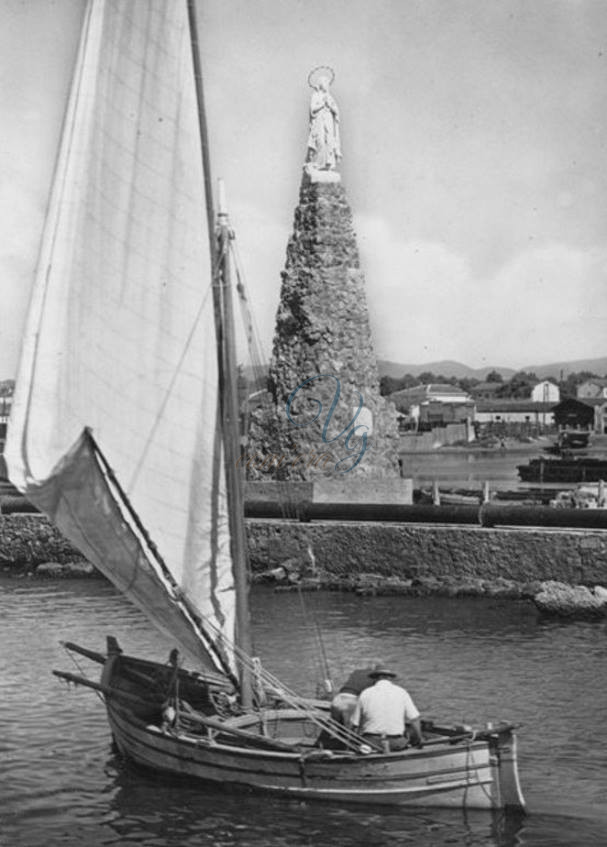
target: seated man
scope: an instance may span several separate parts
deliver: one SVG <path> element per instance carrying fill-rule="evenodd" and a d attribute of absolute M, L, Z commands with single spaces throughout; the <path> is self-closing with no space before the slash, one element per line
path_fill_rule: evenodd
<path fill-rule="evenodd" d="M 408 747 L 408 740 L 404 733 L 407 725 L 410 739 L 417 746 L 422 746 L 420 715 L 407 691 L 392 682 L 397 674 L 382 665 L 377 665 L 370 673 L 371 678 L 375 681 L 373 685 L 362 692 L 351 720 L 361 734 L 376 746 L 381 746 L 391 751 L 400 750 Z"/>
<path fill-rule="evenodd" d="M 369 676 L 373 668 L 357 669 L 352 672 L 331 702 L 330 715 L 333 720 L 349 729 L 352 727 L 352 716 L 357 706 L 359 694 L 365 689 L 373 685 L 375 681 Z M 324 729 L 318 737 L 316 745 L 325 749 L 345 749 L 343 741 L 328 729 Z"/>
<path fill-rule="evenodd" d="M 358 702 L 358 698 L 362 691 L 373 685 L 375 681 L 370 675 L 373 669 L 371 668 L 366 668 L 353 671 L 333 699 L 331 703 L 331 717 L 338 722 L 349 728 L 352 724 L 352 718 Z"/>

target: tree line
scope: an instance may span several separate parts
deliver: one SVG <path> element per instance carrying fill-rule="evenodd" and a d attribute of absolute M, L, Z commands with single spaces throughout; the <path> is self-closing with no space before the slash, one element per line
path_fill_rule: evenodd
<path fill-rule="evenodd" d="M 601 378 L 598 374 L 588 371 L 572 372 L 561 380 L 550 377 L 539 377 L 533 372 L 520 371 L 514 374 L 508 381 L 497 371 L 491 370 L 483 380 L 472 377 L 459 378 L 425 371 L 416 376 L 408 373 L 399 378 L 383 376 L 380 381 L 380 394 L 386 396 L 403 389 L 434 383 L 448 384 L 459 387 L 466 392 L 471 392 L 475 387 L 484 382 L 496 384 L 495 396 L 504 399 L 528 398 L 534 385 L 545 378 L 559 387 L 562 399 L 569 397 L 576 397 L 578 385 L 591 378 Z"/>

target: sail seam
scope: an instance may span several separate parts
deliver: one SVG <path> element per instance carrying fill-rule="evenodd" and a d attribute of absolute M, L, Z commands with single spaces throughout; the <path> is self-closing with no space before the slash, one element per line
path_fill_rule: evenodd
<path fill-rule="evenodd" d="M 175 367 L 168 386 L 147 438 L 145 442 L 143 450 L 135 468 L 132 476 L 127 486 L 126 491 L 131 494 L 139 476 L 142 467 L 155 434 L 162 419 L 183 364 L 190 347 L 204 310 L 212 284 L 210 284 L 204 296 L 191 328 L 179 359 Z"/>

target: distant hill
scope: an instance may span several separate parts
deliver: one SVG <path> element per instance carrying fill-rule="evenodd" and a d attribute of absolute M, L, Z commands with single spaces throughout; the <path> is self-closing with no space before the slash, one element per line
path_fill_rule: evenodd
<path fill-rule="evenodd" d="M 498 372 L 507 380 L 518 370 L 535 373 L 539 377 L 552 377 L 559 379 L 562 371 L 565 377 L 571 372 L 590 371 L 600 376 L 607 375 L 607 356 L 594 359 L 584 359 L 542 364 L 536 364 L 528 365 L 518 369 L 495 365 L 490 365 L 480 368 L 472 368 L 459 362 L 451 360 L 444 360 L 418 364 L 401 364 L 385 360 L 378 360 L 378 367 L 380 376 L 389 376 L 393 378 L 400 378 L 408 373 L 417 376 L 423 372 L 428 371 L 438 375 L 442 374 L 446 377 L 485 379 L 487 374 L 493 370 Z"/>
<path fill-rule="evenodd" d="M 378 360 L 378 368 L 380 376 L 388 376 L 398 379 L 408 373 L 417 377 L 426 370 L 437 375 L 442 375 L 446 377 L 467 378 L 475 378 L 483 381 L 487 374 L 494 370 L 498 372 L 506 379 L 512 376 L 516 371 L 511 368 L 500 366 L 488 366 L 481 368 L 472 368 L 462 363 L 451 360 L 443 360 L 420 364 L 400 364 L 390 361 Z"/>
<path fill-rule="evenodd" d="M 543 364 L 533 364 L 517 369 L 496 365 L 488 365 L 481 368 L 472 368 L 460 362 L 452 360 L 442 360 L 419 364 L 402 364 L 387 360 L 378 360 L 378 368 L 380 376 L 387 376 L 398 379 L 409 373 L 415 377 L 426 371 L 447 377 L 466 378 L 476 378 L 482 382 L 491 371 L 498 371 L 506 381 L 519 370 L 536 373 L 538 377 L 552 377 L 559 379 L 562 371 L 565 377 L 572 372 L 589 371 L 601 376 L 607 376 L 607 356 L 601 358 L 573 360 Z M 244 369 L 245 375 L 250 379 L 255 375 L 253 370 L 248 364 Z M 262 366 L 267 370 L 267 364 Z"/>
<path fill-rule="evenodd" d="M 565 377 L 569 374 L 574 372 L 589 371 L 600 376 L 607 376 L 607 356 L 601 358 L 573 360 L 540 365 L 529 365 L 522 370 L 534 372 L 539 376 L 551 376 L 559 380 L 562 371 Z"/>

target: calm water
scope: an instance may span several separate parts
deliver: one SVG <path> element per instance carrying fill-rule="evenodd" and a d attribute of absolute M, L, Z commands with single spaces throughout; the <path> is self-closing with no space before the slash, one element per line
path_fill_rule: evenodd
<path fill-rule="evenodd" d="M 413 478 L 414 487 L 430 487 L 435 479 L 445 487 L 457 487 L 475 489 L 480 489 L 485 481 L 489 482 L 493 490 L 515 490 L 521 485 L 516 465 L 527 464 L 531 458 L 546 455 L 538 445 L 537 450 L 527 449 L 502 451 L 448 452 L 437 451 L 433 453 L 401 454 L 402 466 L 402 474 Z"/>
<path fill-rule="evenodd" d="M 126 651 L 164 660 L 171 646 L 151 630 L 145 620 L 104 582 L 95 580 L 49 582 L 0 579 L 0 843 L 3 847 L 129 845 L 168 847 L 254 845 L 277 847 L 285 845 L 460 845 L 489 847 L 511 845 L 604 845 L 607 841 L 607 748 L 604 723 L 607 710 L 606 625 L 541 623 L 527 606 L 447 599 L 365 598 L 335 594 L 306 594 L 304 614 L 299 596 L 256 589 L 252 600 L 256 646 L 268 667 L 303 693 L 314 694 L 317 678 L 314 621 L 319 621 L 335 678 L 340 679 L 354 666 L 380 657 L 396 666 L 425 716 L 466 722 L 511 719 L 522 723 L 520 763 L 523 786 L 532 814 L 522 821 L 483 813 L 352 810 L 327 805 L 295 803 L 157 779 L 126 766 L 112 751 L 103 705 L 91 690 L 67 688 L 49 673 L 52 667 L 79 672 L 57 641 L 66 638 L 102 651 L 106 634 L 116 634 Z M 79 658 L 85 673 L 95 679 L 99 668 Z"/>

